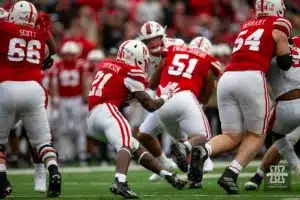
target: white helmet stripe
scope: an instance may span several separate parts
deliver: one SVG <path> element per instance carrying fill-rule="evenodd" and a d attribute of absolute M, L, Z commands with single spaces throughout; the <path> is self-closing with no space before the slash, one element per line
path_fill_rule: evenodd
<path fill-rule="evenodd" d="M 30 9 L 29 22 L 31 22 L 33 14 L 33 5 L 29 2 L 28 1 Z"/>

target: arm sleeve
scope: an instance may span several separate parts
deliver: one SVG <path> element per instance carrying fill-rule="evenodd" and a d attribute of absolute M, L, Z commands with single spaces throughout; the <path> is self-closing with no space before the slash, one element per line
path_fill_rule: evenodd
<path fill-rule="evenodd" d="M 127 72 L 127 76 L 124 80 L 124 83 L 127 88 L 132 92 L 142 91 L 145 90 L 146 80 L 146 76 L 144 72 L 140 69 L 136 68 L 132 69 L 131 69 Z"/>
<path fill-rule="evenodd" d="M 278 18 L 273 24 L 274 29 L 277 29 L 283 32 L 288 36 L 286 37 L 290 37 L 291 35 L 292 30 L 292 26 L 290 22 L 286 19 L 282 18 Z"/>
<path fill-rule="evenodd" d="M 124 83 L 127 88 L 132 92 L 143 91 L 145 90 L 145 84 L 139 81 L 133 79 L 129 77 L 127 77 L 124 79 Z"/>

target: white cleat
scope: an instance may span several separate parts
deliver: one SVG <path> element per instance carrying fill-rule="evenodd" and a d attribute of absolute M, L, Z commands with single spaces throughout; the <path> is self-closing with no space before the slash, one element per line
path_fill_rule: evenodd
<path fill-rule="evenodd" d="M 249 181 L 245 183 L 244 186 L 245 190 L 248 191 L 257 190 L 259 187 L 257 184 L 251 181 Z"/>
<path fill-rule="evenodd" d="M 44 193 L 46 192 L 46 173 L 44 169 L 37 169 L 39 170 L 35 170 L 34 181 L 35 186 L 34 187 L 34 191 Z"/>
<path fill-rule="evenodd" d="M 163 168 L 164 169 L 170 172 L 175 171 L 173 170 L 177 169 L 177 165 L 172 159 L 168 158 L 168 162 L 161 163 L 161 164 Z M 154 173 L 155 174 L 153 174 L 149 177 L 149 181 L 154 182 L 160 181 L 164 179 L 162 178 L 158 175 Z"/>
<path fill-rule="evenodd" d="M 214 169 L 214 165 L 211 159 L 208 157 L 204 163 L 203 170 L 204 173 L 212 172 Z"/>

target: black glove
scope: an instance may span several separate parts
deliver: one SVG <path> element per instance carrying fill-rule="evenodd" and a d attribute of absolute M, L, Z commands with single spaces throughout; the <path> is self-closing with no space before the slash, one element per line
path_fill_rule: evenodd
<path fill-rule="evenodd" d="M 54 62 L 54 59 L 50 56 L 48 56 L 43 62 L 43 69 L 42 67 L 43 71 L 48 69 L 51 68 Z"/>

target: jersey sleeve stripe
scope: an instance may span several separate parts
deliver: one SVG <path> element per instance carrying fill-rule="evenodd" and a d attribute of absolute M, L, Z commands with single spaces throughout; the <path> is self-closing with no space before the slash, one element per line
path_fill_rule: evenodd
<path fill-rule="evenodd" d="M 131 72 L 127 73 L 129 76 L 136 77 L 141 77 L 145 79 L 146 79 L 146 78 L 145 74 L 137 73 L 129 73 Z"/>
<path fill-rule="evenodd" d="M 289 36 L 291 35 L 292 27 L 291 23 L 287 20 L 283 19 L 278 19 L 278 20 L 274 22 L 274 27 L 279 29 L 280 30 L 283 28 L 287 30 L 287 32 L 289 35 Z"/>
<path fill-rule="evenodd" d="M 138 69 L 131 69 L 130 72 L 133 72 L 144 73 L 142 70 Z"/>
<path fill-rule="evenodd" d="M 279 22 L 286 23 L 288 26 L 291 31 L 292 29 L 292 25 L 288 20 L 284 19 L 279 19 L 274 23 Z"/>

